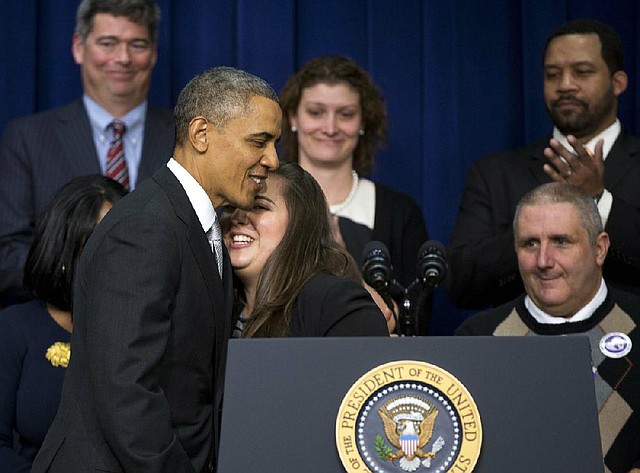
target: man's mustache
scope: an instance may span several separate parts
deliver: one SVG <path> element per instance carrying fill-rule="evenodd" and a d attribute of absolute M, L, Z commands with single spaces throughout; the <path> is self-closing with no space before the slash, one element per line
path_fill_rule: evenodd
<path fill-rule="evenodd" d="M 579 105 L 586 108 L 589 107 L 587 103 L 575 97 L 571 96 L 566 96 L 568 97 L 562 97 L 553 101 L 552 103 L 552 107 L 557 107 L 563 104 L 567 104 L 567 103 L 575 105 Z"/>

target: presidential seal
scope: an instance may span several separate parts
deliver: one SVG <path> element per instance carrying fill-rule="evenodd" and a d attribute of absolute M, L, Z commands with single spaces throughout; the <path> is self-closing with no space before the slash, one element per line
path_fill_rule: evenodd
<path fill-rule="evenodd" d="M 476 465 L 482 442 L 482 431 L 479 413 L 472 397 L 463 385 L 451 374 L 435 365 L 418 361 L 396 361 L 379 366 L 366 373 L 355 382 L 342 401 L 336 421 L 336 442 L 340 458 L 347 472 L 379 472 L 470 473 Z"/>

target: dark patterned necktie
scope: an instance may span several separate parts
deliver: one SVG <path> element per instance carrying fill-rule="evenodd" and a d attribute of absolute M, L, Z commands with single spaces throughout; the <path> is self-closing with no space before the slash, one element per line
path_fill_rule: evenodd
<path fill-rule="evenodd" d="M 113 136 L 107 153 L 106 170 L 106 175 L 111 178 L 119 182 L 125 189 L 129 190 L 129 176 L 126 162 L 124 154 L 123 135 L 126 130 L 126 126 L 122 121 L 115 120 L 107 127 L 113 131 Z"/>
<path fill-rule="evenodd" d="M 212 248 L 215 254 L 219 273 L 222 277 L 223 267 L 223 262 L 222 235 L 219 223 L 216 219 L 207 234 L 207 237 Z"/>

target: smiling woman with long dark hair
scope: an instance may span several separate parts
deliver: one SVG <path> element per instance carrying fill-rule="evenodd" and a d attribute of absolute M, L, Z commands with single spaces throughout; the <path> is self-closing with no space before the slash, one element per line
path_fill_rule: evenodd
<path fill-rule="evenodd" d="M 298 165 L 289 163 L 270 173 L 266 190 L 256 196 L 253 209 L 249 211 L 237 210 L 223 218 L 225 241 L 239 286 L 243 322 L 243 337 L 326 336 L 388 335 L 385 319 L 365 289 L 358 269 L 350 255 L 333 238 L 325 198 L 319 186 L 312 176 Z"/>

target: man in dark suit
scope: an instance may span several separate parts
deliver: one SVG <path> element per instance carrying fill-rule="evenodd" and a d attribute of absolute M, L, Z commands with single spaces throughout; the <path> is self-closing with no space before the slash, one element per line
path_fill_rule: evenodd
<path fill-rule="evenodd" d="M 106 159 L 113 139 L 113 121 L 118 120 L 126 126 L 122 141 L 127 173 L 118 175 L 120 181 L 132 190 L 139 182 L 149 177 L 166 162 L 174 144 L 174 127 L 172 112 L 147 103 L 151 72 L 156 63 L 159 8 L 152 0 L 84 0 L 78 8 L 76 28 L 72 44 L 73 57 L 80 66 L 84 92 L 83 97 L 65 106 L 15 120 L 6 126 L 0 145 L 0 305 L 19 301 L 27 297 L 22 284 L 23 266 L 33 235 L 35 222 L 39 219 L 53 194 L 73 177 L 101 172 L 112 177 Z"/>
<path fill-rule="evenodd" d="M 77 273 L 73 313 L 72 355 L 63 387 L 60 407 L 33 467 L 33 472 L 110 471 L 169 473 L 214 471 L 225 350 L 231 332 L 232 282 L 230 262 L 220 238 L 208 237 L 219 229 L 216 210 L 226 205 L 250 209 L 269 172 L 279 166 L 274 142 L 280 137 L 281 112 L 275 93 L 265 81 L 242 71 L 227 67 L 211 69 L 195 77 L 182 91 L 175 106 L 176 146 L 168 164 L 116 205 L 90 238 L 81 257 Z"/>
<path fill-rule="evenodd" d="M 640 139 L 626 134 L 617 118 L 617 98 L 626 90 L 628 78 L 623 69 L 623 52 L 619 37 L 613 29 L 599 21 L 583 19 L 570 22 L 556 30 L 547 41 L 544 56 L 544 94 L 546 106 L 554 125 L 553 138 L 487 157 L 471 165 L 449 251 L 450 275 L 447 285 L 451 299 L 458 307 L 479 308 L 503 303 L 513 299 L 524 291 L 513 249 L 514 238 L 511 226 L 517 202 L 528 191 L 547 181 L 569 182 L 595 198 L 607 232 L 611 238 L 611 248 L 604 266 L 604 275 L 609 283 L 640 293 L 640 193 L 637 186 L 640 181 Z"/>

